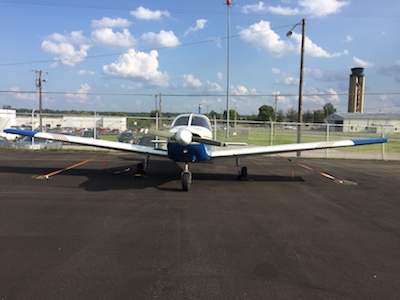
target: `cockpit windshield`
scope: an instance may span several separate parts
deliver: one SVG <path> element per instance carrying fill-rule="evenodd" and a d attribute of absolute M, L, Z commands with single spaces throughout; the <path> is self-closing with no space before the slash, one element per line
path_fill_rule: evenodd
<path fill-rule="evenodd" d="M 172 126 L 187 126 L 189 121 L 189 116 L 181 116 L 180 118 L 176 119 L 174 125 Z"/>
<path fill-rule="evenodd" d="M 172 126 L 188 126 L 190 121 L 190 125 L 193 126 L 197 126 L 204 127 L 211 131 L 211 125 L 207 117 L 203 116 L 195 115 L 183 115 L 178 118 L 177 118 Z"/>
<path fill-rule="evenodd" d="M 210 130 L 212 130 L 211 129 L 210 125 L 208 121 L 205 117 L 201 117 L 193 115 L 191 123 L 191 125 L 195 126 L 199 126 L 204 127 Z"/>

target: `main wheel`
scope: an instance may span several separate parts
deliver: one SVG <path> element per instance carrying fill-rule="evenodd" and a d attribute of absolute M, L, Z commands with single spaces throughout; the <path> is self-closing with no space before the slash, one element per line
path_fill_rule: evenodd
<path fill-rule="evenodd" d="M 136 172 L 135 176 L 139 177 L 144 175 L 145 174 L 144 165 L 143 163 L 138 163 Z"/>
<path fill-rule="evenodd" d="M 190 187 L 191 181 L 191 174 L 187 172 L 183 172 L 181 177 L 182 183 L 182 187 L 183 191 L 188 191 Z"/>
<path fill-rule="evenodd" d="M 240 179 L 242 180 L 246 180 L 248 177 L 247 167 L 242 167 L 241 170 Z"/>

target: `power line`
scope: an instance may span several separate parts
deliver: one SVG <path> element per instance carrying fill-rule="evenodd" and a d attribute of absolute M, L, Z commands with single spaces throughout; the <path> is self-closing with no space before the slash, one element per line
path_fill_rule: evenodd
<path fill-rule="evenodd" d="M 77 92 L 57 91 L 43 91 L 43 94 L 62 95 L 84 95 L 107 96 L 154 96 L 154 93 L 111 93 L 93 92 L 81 93 Z M 162 97 L 226 97 L 226 94 L 180 94 L 162 93 Z M 269 97 L 273 98 L 276 96 L 273 94 L 234 94 L 233 97 L 243 97 L 248 98 L 261 97 Z M 4 90 L 0 90 L 0 93 L 5 94 L 5 93 L 12 94 L 36 94 L 40 92 L 38 91 Z M 400 91 L 398 92 L 376 92 L 364 93 L 364 95 L 372 96 L 391 95 L 400 95 Z M 323 97 L 330 97 L 333 95 L 329 93 L 308 93 L 310 94 L 303 93 L 303 96 L 312 97 L 318 96 Z M 278 97 L 297 97 L 299 94 L 284 94 L 280 93 Z M 348 96 L 348 93 L 336 93 L 335 96 Z"/>
<path fill-rule="evenodd" d="M 137 11 L 137 9 L 133 9 L 128 6 L 120 6 L 105 4 L 96 3 L 96 4 L 75 3 L 65 2 L 59 2 L 35 0 L 0 0 L 0 3 L 27 5 L 50 6 L 54 7 L 88 9 L 93 9 L 129 11 Z M 343 13 L 325 16 L 326 17 L 334 18 L 347 17 L 361 17 L 366 18 L 377 17 L 381 18 L 394 17 L 399 17 L 400 14 L 395 12 L 375 12 L 373 13 L 360 11 L 356 13 Z M 289 15 L 283 15 L 281 14 L 261 11 L 253 13 L 235 12 L 231 14 L 236 16 L 251 17 L 274 17 L 272 16 L 286 17 L 303 16 L 308 15 L 303 12 L 293 13 Z M 190 10 L 178 9 L 172 8 L 167 11 L 176 14 L 196 14 L 219 15 L 224 15 L 224 11 L 206 10 Z"/>

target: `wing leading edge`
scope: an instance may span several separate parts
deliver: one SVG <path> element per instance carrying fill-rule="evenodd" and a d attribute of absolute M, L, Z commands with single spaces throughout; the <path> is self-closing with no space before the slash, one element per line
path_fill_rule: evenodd
<path fill-rule="evenodd" d="M 212 157 L 242 156 L 249 155 L 275 154 L 288 152 L 301 151 L 324 149 L 355 146 L 372 144 L 385 143 L 389 141 L 388 139 L 384 138 L 373 138 L 369 139 L 345 140 L 336 141 L 316 142 L 305 143 L 287 144 L 271 146 L 264 146 L 241 148 L 237 148 L 218 150 L 214 150 L 212 153 Z"/>
<path fill-rule="evenodd" d="M 73 136 L 58 134 L 42 132 L 38 132 L 22 130 L 12 129 L 5 129 L 4 132 L 14 134 L 33 137 L 72 143 L 77 144 L 97 147 L 109 149 L 126 151 L 140 153 L 162 156 L 167 156 L 167 151 L 163 150 L 155 149 L 152 147 L 133 144 L 124 143 L 88 138 Z"/>

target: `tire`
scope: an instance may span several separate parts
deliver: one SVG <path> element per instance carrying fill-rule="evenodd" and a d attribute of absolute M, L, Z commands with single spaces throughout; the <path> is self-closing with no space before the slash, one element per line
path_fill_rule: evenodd
<path fill-rule="evenodd" d="M 247 167 L 242 167 L 241 170 L 241 176 L 240 174 L 241 179 L 247 179 L 248 176 Z"/>
<path fill-rule="evenodd" d="M 190 187 L 191 181 L 191 174 L 186 172 L 184 173 L 183 173 L 181 177 L 182 181 L 182 187 L 183 191 L 188 191 Z"/>
<path fill-rule="evenodd" d="M 144 164 L 142 163 L 138 163 L 136 173 L 138 175 L 144 175 L 145 173 L 144 168 Z"/>

